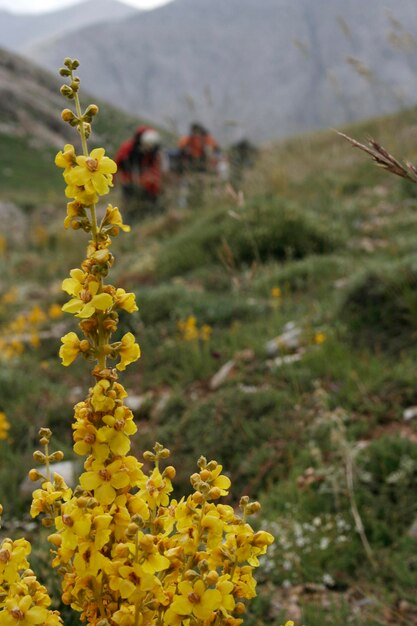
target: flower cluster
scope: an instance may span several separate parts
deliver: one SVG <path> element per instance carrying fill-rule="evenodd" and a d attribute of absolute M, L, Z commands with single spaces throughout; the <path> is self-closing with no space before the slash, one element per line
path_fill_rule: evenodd
<path fill-rule="evenodd" d="M 189 315 L 186 320 L 181 320 L 177 322 L 177 327 L 180 334 L 181 339 L 186 342 L 191 341 L 200 340 L 204 342 L 208 341 L 212 333 L 212 328 L 207 324 L 203 324 L 199 329 L 197 325 L 197 320 L 195 316 Z"/>
<path fill-rule="evenodd" d="M 0 544 L 0 626 L 35 626 L 41 624 L 47 626 L 58 626 L 62 624 L 62 620 L 57 612 L 49 609 L 51 601 L 45 587 L 39 583 L 30 567 L 27 558 L 31 551 L 30 543 L 24 539 L 13 540 L 6 537 Z M 3 509 L 0 504 L 0 517 Z"/>
<path fill-rule="evenodd" d="M 35 348 L 39 347 L 41 339 L 39 332 L 41 326 L 47 321 L 47 316 L 39 306 L 34 306 L 30 311 L 19 314 L 0 330 L 0 350 L 1 358 L 5 360 L 10 360 L 22 354 L 25 350 L 25 345 L 29 345 Z M 5 302 L 8 302 L 6 297 Z"/>
<path fill-rule="evenodd" d="M 30 479 L 41 480 L 41 486 L 33 492 L 32 517 L 41 516 L 43 525 L 53 530 L 48 539 L 52 547 L 53 565 L 62 576 L 62 601 L 81 614 L 81 620 L 94 626 L 185 625 L 212 624 L 234 626 L 241 624 L 246 601 L 256 596 L 253 570 L 273 540 L 272 535 L 264 530 L 255 532 L 247 521 L 247 516 L 260 510 L 259 504 L 245 497 L 240 500 L 241 515 L 219 500 L 228 495 L 230 481 L 217 462 L 199 458 L 197 472 L 191 476 L 192 494 L 179 500 L 171 498 L 175 468 L 164 464 L 170 451 L 158 443 L 143 455 L 149 471 L 130 453 L 131 437 L 136 431 L 132 413 L 125 403 L 126 392 L 118 380 L 118 372 L 140 357 L 140 349 L 131 333 L 125 334 L 120 341 L 112 342 L 111 337 L 118 327 L 118 310 L 137 311 L 134 295 L 104 282 L 114 259 L 109 250 L 111 237 L 129 229 L 123 223 L 118 209 L 109 205 L 98 224 L 95 204 L 99 196 L 106 194 L 111 186 L 115 165 L 100 148 L 88 153 L 86 142 L 92 117 L 98 108 L 91 104 L 82 115 L 78 97 L 79 79 L 73 75 L 79 63 L 66 58 L 61 74 L 70 78 L 70 85 L 63 85 L 62 93 L 75 102 L 76 112 L 65 109 L 62 118 L 79 129 L 83 148 L 81 156 L 69 144 L 57 155 L 56 162 L 62 169 L 69 201 L 65 225 L 91 233 L 86 260 L 63 281 L 63 288 L 71 297 L 62 309 L 78 318 L 82 337 L 71 331 L 63 337 L 60 355 L 64 365 L 70 365 L 80 354 L 93 363 L 93 382 L 85 400 L 75 405 L 74 452 L 86 458 L 78 487 L 69 489 L 60 475 L 51 473 L 50 462 L 63 459 L 62 453 L 49 451 L 51 431 L 40 429 L 42 450 L 35 452 L 34 459 L 45 466 L 45 473 L 31 469 Z M 21 603 L 9 604 L 9 595 L 0 608 L 0 626 L 21 626 L 44 623 L 52 626 L 60 621 L 58 616 L 32 611 L 39 603 L 30 604 L 24 587 Z M 115 368 L 107 363 L 114 360 Z"/>

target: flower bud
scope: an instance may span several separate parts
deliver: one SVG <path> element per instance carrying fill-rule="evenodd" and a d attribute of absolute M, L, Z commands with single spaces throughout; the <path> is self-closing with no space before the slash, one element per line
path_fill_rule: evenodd
<path fill-rule="evenodd" d="M 37 462 L 44 464 L 45 464 L 46 459 L 45 454 L 38 450 L 33 453 L 33 459 Z"/>
<path fill-rule="evenodd" d="M 54 520 L 53 520 L 49 518 L 43 518 L 41 523 L 42 523 L 43 526 L 47 528 L 52 527 L 54 524 Z"/>
<path fill-rule="evenodd" d="M 218 581 L 219 577 L 218 573 L 214 570 L 212 570 L 206 575 L 205 579 L 208 585 L 216 585 Z"/>
<path fill-rule="evenodd" d="M 165 477 L 169 479 L 169 480 L 173 480 L 174 479 L 176 475 L 176 471 L 174 467 L 172 466 L 167 466 L 164 471 L 163 473 L 163 477 Z"/>
<path fill-rule="evenodd" d="M 193 501 L 197 504 L 201 504 L 204 500 L 204 496 L 203 495 L 200 491 L 196 491 L 193 495 L 192 497 Z"/>
<path fill-rule="evenodd" d="M 250 515 L 253 514 L 257 513 L 261 510 L 261 506 L 259 502 L 256 501 L 251 503 L 246 507 L 246 513 Z"/>
<path fill-rule="evenodd" d="M 39 433 L 38 433 L 40 437 L 45 437 L 49 440 L 50 439 L 52 435 L 52 432 L 49 428 L 43 427 L 41 429 L 40 427 Z"/>
<path fill-rule="evenodd" d="M 53 533 L 47 537 L 48 542 L 57 547 L 60 547 L 61 543 L 62 543 L 62 539 L 61 535 L 57 533 Z"/>
<path fill-rule="evenodd" d="M 143 457 L 145 461 L 155 462 L 155 455 L 150 451 L 146 451 L 143 453 Z"/>
<path fill-rule="evenodd" d="M 33 481 L 34 482 L 42 478 L 43 478 L 42 474 L 37 470 L 33 468 L 33 469 L 30 470 L 28 474 L 29 480 Z"/>
<path fill-rule="evenodd" d="M 88 340 L 85 339 L 80 342 L 79 347 L 80 351 L 84 353 L 88 352 L 90 348 L 90 344 Z"/>
<path fill-rule="evenodd" d="M 63 67 L 59 69 L 59 74 L 64 77 L 70 76 L 70 72 L 71 73 L 69 69 L 65 67 Z"/>
<path fill-rule="evenodd" d="M 97 115 L 97 114 L 99 111 L 99 109 L 97 105 L 95 104 L 90 104 L 87 108 L 85 112 L 86 115 L 93 116 Z"/>
<path fill-rule="evenodd" d="M 239 602 L 235 604 L 234 611 L 237 615 L 241 615 L 245 613 L 246 609 L 246 608 L 244 604 L 245 603 Z"/>
<path fill-rule="evenodd" d="M 70 109 L 66 108 L 61 113 L 61 117 L 64 122 L 70 122 L 75 119 L 76 119 L 76 117 L 72 111 Z"/>
<path fill-rule="evenodd" d="M 60 89 L 61 94 L 65 97 L 69 98 L 70 99 L 74 98 L 74 94 L 75 95 L 72 89 L 67 85 L 63 85 Z"/>
<path fill-rule="evenodd" d="M 215 500 L 221 497 L 221 492 L 220 488 L 216 487 L 212 487 L 209 491 L 208 494 L 208 498 Z"/>
<path fill-rule="evenodd" d="M 63 450 L 62 452 L 60 449 L 49 456 L 49 461 L 54 462 L 59 462 L 63 460 L 64 456 Z"/>
<path fill-rule="evenodd" d="M 184 574 L 184 579 L 187 580 L 193 580 L 199 576 L 198 572 L 194 571 L 196 570 L 188 569 Z"/>

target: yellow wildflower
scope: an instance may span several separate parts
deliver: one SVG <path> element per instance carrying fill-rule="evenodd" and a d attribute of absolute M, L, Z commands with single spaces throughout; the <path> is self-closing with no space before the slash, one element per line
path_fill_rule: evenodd
<path fill-rule="evenodd" d="M 202 580 L 198 580 L 193 584 L 188 581 L 179 582 L 178 589 L 181 595 L 175 597 L 172 606 L 173 612 L 179 615 L 186 616 L 193 616 L 202 621 L 207 619 L 220 607 L 222 596 L 220 592 L 216 589 L 206 589 Z"/>
<path fill-rule="evenodd" d="M 115 293 L 114 302 L 116 307 L 125 310 L 130 313 L 132 313 L 138 310 L 135 299 L 135 293 L 127 293 L 123 288 L 118 288 Z"/>
<path fill-rule="evenodd" d="M 135 342 L 135 338 L 133 334 L 129 332 L 124 335 L 121 340 L 121 344 L 118 349 L 118 353 L 121 359 L 119 363 L 115 367 L 120 371 L 125 371 L 126 366 L 140 358 L 141 354 L 139 345 Z"/>
<path fill-rule="evenodd" d="M 69 366 L 75 359 L 80 351 L 80 340 L 75 332 L 70 332 L 63 336 L 61 339 L 63 345 L 61 347 L 59 351 L 59 355 L 62 360 L 62 364 L 65 366 Z"/>
<path fill-rule="evenodd" d="M 75 150 L 74 146 L 70 144 L 66 144 L 64 147 L 64 151 L 59 151 L 55 158 L 55 164 L 56 166 L 64 169 L 64 175 L 71 170 L 76 163 L 76 159 Z"/>
<path fill-rule="evenodd" d="M 104 195 L 108 193 L 109 189 L 112 185 L 112 175 L 116 172 L 117 168 L 116 163 L 108 157 L 105 156 L 105 150 L 102 148 L 97 148 L 92 150 L 88 157 L 82 155 L 75 158 L 77 165 L 65 175 L 68 183 L 78 186 L 83 186 L 88 193 L 96 193 L 100 195 Z"/>
<path fill-rule="evenodd" d="M 113 225 L 112 234 L 118 234 L 118 230 L 119 228 L 125 232 L 130 232 L 131 228 L 130 226 L 123 223 L 122 217 L 119 209 L 109 204 L 107 207 L 105 216 L 103 221 L 103 225 Z"/>
<path fill-rule="evenodd" d="M 32 598 L 29 594 L 19 598 L 20 597 L 9 598 L 6 600 L 4 609 L 0 615 L 0 626 L 35 626 L 39 624 L 45 624 L 48 613 L 48 608 L 41 606 L 37 606 L 33 604 Z"/>
<path fill-rule="evenodd" d="M 80 484 L 83 489 L 94 492 L 94 496 L 100 504 L 105 505 L 111 504 L 116 497 L 116 490 L 126 488 L 130 483 L 130 479 L 123 466 L 123 462 L 120 458 L 116 460 L 104 467 L 102 462 L 98 461 L 93 461 L 91 465 L 91 470 L 84 473 L 80 476 Z"/>
<path fill-rule="evenodd" d="M 271 288 L 271 296 L 273 299 L 277 299 L 281 298 L 282 294 L 282 293 L 281 289 L 277 286 Z"/>
<path fill-rule="evenodd" d="M 8 435 L 8 432 L 10 428 L 10 425 L 4 412 L 0 412 L 0 440 L 1 440 L 7 439 Z"/>
<path fill-rule="evenodd" d="M 52 319 L 57 319 L 61 317 L 62 315 L 62 311 L 61 306 L 55 303 L 51 304 L 48 310 L 48 316 Z"/>
<path fill-rule="evenodd" d="M 110 308 L 113 304 L 113 300 L 109 293 L 97 293 L 101 285 L 97 281 L 93 280 L 86 284 L 86 275 L 80 270 L 77 269 L 70 272 L 71 278 L 63 280 L 62 289 L 71 295 L 77 296 L 62 306 L 62 311 L 71 313 L 81 318 L 88 318 L 92 316 L 96 310 L 103 311 Z"/>
<path fill-rule="evenodd" d="M 325 342 L 327 338 L 324 332 L 316 332 L 314 336 L 314 343 L 318 345 L 319 345 Z"/>

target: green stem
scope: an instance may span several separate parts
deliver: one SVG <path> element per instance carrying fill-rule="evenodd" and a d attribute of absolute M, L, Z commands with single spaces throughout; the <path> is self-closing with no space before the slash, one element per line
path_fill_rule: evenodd
<path fill-rule="evenodd" d="M 89 157 L 88 151 L 86 135 L 85 134 L 84 123 L 82 119 L 82 115 L 79 97 L 77 91 L 74 98 L 76 111 L 79 122 L 78 126 L 81 139 L 81 142 L 84 156 Z M 71 77 L 72 79 L 72 74 Z"/>
<path fill-rule="evenodd" d="M 89 156 L 86 136 L 84 127 L 84 123 L 82 119 L 82 114 L 80 102 L 79 97 L 77 91 L 74 98 L 76 111 L 79 122 L 78 125 L 81 141 L 83 153 L 85 157 Z M 96 243 L 98 231 L 97 224 L 97 219 L 95 205 L 90 206 L 91 214 L 91 223 L 93 238 Z"/>

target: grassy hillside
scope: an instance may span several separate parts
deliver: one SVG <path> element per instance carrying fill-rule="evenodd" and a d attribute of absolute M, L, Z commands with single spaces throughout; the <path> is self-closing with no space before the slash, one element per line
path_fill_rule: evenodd
<path fill-rule="evenodd" d="M 242 492 L 261 500 L 264 510 L 258 521 L 276 535 L 275 546 L 261 568 L 258 597 L 249 624 L 281 624 L 285 617 L 310 626 L 345 624 L 360 626 L 417 623 L 416 586 L 416 531 L 410 530 L 416 517 L 417 422 L 412 409 L 417 403 L 415 375 L 417 316 L 416 190 L 379 170 L 333 132 L 301 137 L 266 149 L 242 185 L 246 200 L 242 208 L 222 191 L 207 191 L 201 204 L 180 210 L 172 200 L 165 213 L 140 220 L 115 245 L 117 284 L 136 292 L 141 315 L 123 320 L 122 331 L 132 328 L 139 338 L 143 355 L 139 365 L 124 374 L 139 428 L 135 449 L 138 454 L 158 440 L 172 449 L 173 462 L 179 469 L 176 483 L 179 495 L 188 489 L 187 479 L 201 454 L 220 460 L 233 482 L 234 504 Z M 52 427 L 58 443 L 71 459 L 70 423 L 73 404 L 82 397 L 84 362 L 68 372 L 57 363 L 58 336 L 71 328 L 67 319 L 50 315 L 40 325 L 47 333 L 39 347 L 27 343 L 22 354 L 5 361 L 0 371 L 0 405 L 11 421 L 10 443 L 0 441 L 0 498 L 10 516 L 23 518 L 26 505 L 16 489 L 30 465 L 39 425 Z M 12 177 L 4 196 L 19 201 L 30 196 L 39 222 L 30 222 L 22 238 L 7 239 L 0 260 L 2 272 L 0 337 L 7 335 L 9 320 L 39 304 L 43 311 L 64 300 L 59 282 L 80 259 L 79 236 L 60 230 L 66 204 L 42 221 L 42 198 L 47 188 L 56 193 L 60 184 L 52 167 L 39 159 L 30 180 Z M 358 125 L 347 131 L 361 140 L 371 134 L 398 156 L 417 161 L 414 137 L 416 109 L 397 116 Z M 28 151 L 16 140 L 9 149 L 22 164 Z M 113 123 L 104 111 L 100 133 L 105 137 Z M 38 568 L 44 568 L 45 555 L 38 554 Z M 22 469 L 10 474 L 10 463 Z M 111 201 L 120 201 L 117 188 Z"/>

